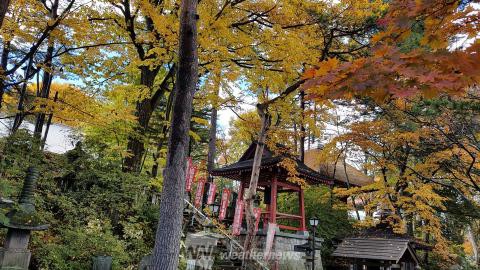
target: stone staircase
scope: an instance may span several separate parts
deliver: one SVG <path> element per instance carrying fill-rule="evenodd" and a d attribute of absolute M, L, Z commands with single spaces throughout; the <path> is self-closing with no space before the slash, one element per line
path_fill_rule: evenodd
<path fill-rule="evenodd" d="M 255 266 L 243 268 L 241 258 L 238 258 L 240 254 L 243 254 L 243 246 L 234 239 L 225 231 L 221 228 L 215 225 L 211 218 L 207 216 L 198 209 L 187 200 L 185 200 L 186 206 L 184 212 L 184 222 L 183 227 L 185 247 L 187 252 L 187 261 L 189 255 L 196 259 L 194 266 L 193 264 L 194 259 L 190 261 L 192 264 L 187 265 L 187 270 L 206 269 L 219 270 L 252 269 L 261 269 L 268 270 L 267 263 L 257 260 L 253 262 Z M 204 259 L 199 260 L 201 257 Z"/>

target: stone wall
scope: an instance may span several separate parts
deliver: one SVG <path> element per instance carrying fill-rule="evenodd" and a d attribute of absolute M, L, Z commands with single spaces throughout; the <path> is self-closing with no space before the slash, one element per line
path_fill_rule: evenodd
<path fill-rule="evenodd" d="M 295 234 L 285 233 L 277 231 L 275 236 L 270 258 L 268 262 L 271 268 L 271 269 L 288 270 L 300 270 L 311 269 L 311 263 L 306 261 L 306 253 L 294 251 L 294 245 L 302 245 L 308 242 L 308 234 Z M 266 235 L 260 230 L 256 238 L 256 252 L 259 254 L 264 254 L 266 239 Z M 315 269 L 318 270 L 324 270 L 323 269 L 320 251 L 318 250 L 315 257 Z M 321 238 L 316 238 L 317 246 L 321 245 L 323 241 Z M 245 234 L 240 234 L 239 240 L 242 244 L 245 237 Z"/>
<path fill-rule="evenodd" d="M 233 243 L 228 243 L 228 240 L 223 236 L 215 233 L 205 232 L 187 233 L 185 242 L 187 253 L 186 258 L 191 266 L 186 269 L 223 269 L 217 267 L 226 261 L 238 262 L 245 255 L 237 248 L 232 248 Z M 295 246 L 309 243 L 309 239 L 308 234 L 293 234 L 280 232 L 276 232 L 271 252 L 265 261 L 265 256 L 266 234 L 260 230 L 257 234 L 256 239 L 255 248 L 251 255 L 256 259 L 267 264 L 270 269 L 287 270 L 302 270 L 311 269 L 311 262 L 307 262 L 306 255 L 304 252 L 299 252 L 294 250 Z M 317 249 L 315 259 L 315 270 L 323 270 L 321 255 Z M 243 231 L 240 236 L 235 238 L 242 247 L 245 237 L 245 232 Z M 322 245 L 322 239 L 316 238 L 317 247 Z M 219 244 L 224 248 L 219 248 Z"/>

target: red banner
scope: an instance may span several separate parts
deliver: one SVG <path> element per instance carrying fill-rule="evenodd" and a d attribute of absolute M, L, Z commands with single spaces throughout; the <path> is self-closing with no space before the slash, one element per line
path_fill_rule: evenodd
<path fill-rule="evenodd" d="M 189 192 L 190 192 L 192 187 L 192 182 L 193 184 L 197 171 L 197 166 L 193 164 L 191 157 L 188 157 L 187 163 L 186 174 L 186 191 Z"/>
<path fill-rule="evenodd" d="M 255 222 L 255 235 L 258 230 L 259 220 L 260 222 L 261 212 L 262 212 L 261 208 L 254 208 Z"/>
<path fill-rule="evenodd" d="M 242 200 L 237 200 L 233 224 L 233 228 L 232 233 L 234 235 L 239 235 L 240 233 L 243 219 L 244 201 Z"/>
<path fill-rule="evenodd" d="M 219 220 L 221 220 L 225 219 L 230 197 L 231 191 L 230 189 L 224 188 L 222 194 L 221 204 L 219 212 Z"/>
<path fill-rule="evenodd" d="M 195 199 L 195 207 L 199 208 L 200 207 L 201 207 L 204 191 L 205 182 L 206 182 L 204 178 L 200 178 L 198 182 L 197 187 Z"/>
<path fill-rule="evenodd" d="M 208 196 L 207 200 L 207 204 L 213 204 L 215 199 L 216 191 L 216 185 L 215 183 L 211 182 L 209 186 Z"/>

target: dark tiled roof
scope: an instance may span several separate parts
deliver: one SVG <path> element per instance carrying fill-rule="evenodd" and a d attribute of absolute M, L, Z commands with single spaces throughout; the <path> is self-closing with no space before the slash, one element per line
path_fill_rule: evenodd
<path fill-rule="evenodd" d="M 295 160 L 297 164 L 296 168 L 299 176 L 305 179 L 307 183 L 314 185 L 319 184 L 346 186 L 346 175 L 348 171 L 350 185 L 355 186 L 362 186 L 373 182 L 373 179 L 347 164 L 347 170 L 343 174 L 341 170 L 345 170 L 342 165 L 340 169 L 334 170 L 330 168 L 325 170 L 321 165 L 317 166 L 312 163 L 313 157 L 317 152 L 313 150 L 305 152 L 305 162 L 303 163 L 295 157 L 288 154 L 288 150 L 284 145 L 277 144 L 277 148 L 286 150 L 281 156 L 276 155 L 265 146 L 262 158 L 261 168 L 262 170 L 276 166 L 285 158 Z M 214 176 L 222 176 L 241 181 L 243 179 L 241 173 L 250 173 L 253 165 L 253 159 L 255 154 L 257 143 L 253 141 L 238 162 L 219 168 L 213 170 L 209 173 Z M 332 171 L 337 172 L 332 174 Z"/>
<path fill-rule="evenodd" d="M 390 261 L 395 261 L 397 264 L 407 251 L 413 258 L 418 264 L 418 261 L 414 252 L 410 245 L 410 240 L 397 238 L 398 239 L 372 238 L 346 238 L 341 242 L 331 256 L 337 257 L 341 257 L 361 259 L 366 259 Z"/>
<path fill-rule="evenodd" d="M 246 172 L 251 172 L 253 165 L 253 159 L 241 160 L 240 161 L 223 167 L 215 169 L 210 172 L 213 176 L 224 176 L 226 177 L 238 175 L 239 173 Z M 298 173 L 300 177 L 304 177 L 306 181 L 312 184 L 331 184 L 334 182 L 327 177 L 311 169 L 304 164 L 299 161 L 295 159 L 297 164 L 296 168 Z M 264 155 L 262 159 L 261 166 L 261 170 L 277 166 L 281 166 L 279 164 L 285 157 L 268 157 Z M 232 178 L 236 179 L 235 177 Z"/>

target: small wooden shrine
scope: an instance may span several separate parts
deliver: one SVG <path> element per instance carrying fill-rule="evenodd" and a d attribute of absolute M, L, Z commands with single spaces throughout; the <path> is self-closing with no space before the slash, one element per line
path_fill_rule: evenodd
<path fill-rule="evenodd" d="M 344 269 L 362 270 L 366 269 L 371 270 L 389 269 L 408 270 L 418 269 L 419 263 L 412 244 L 412 241 L 408 239 L 398 238 L 377 238 L 360 237 L 356 238 L 345 238 L 332 255 L 335 257 L 342 257 L 346 259 L 348 266 Z"/>
<path fill-rule="evenodd" d="M 396 234 L 387 219 L 388 213 L 382 212 L 379 223 L 374 227 L 362 231 L 356 235 L 344 239 L 338 245 L 332 255 L 336 260 L 337 269 L 370 270 L 390 269 L 405 270 L 409 270 L 420 269 L 419 261 L 417 254 L 417 250 L 430 251 L 432 247 L 406 234 Z"/>
<path fill-rule="evenodd" d="M 264 225 L 282 220 L 296 220 L 299 225 L 294 226 L 278 224 L 279 229 L 303 232 L 307 231 L 306 224 L 304 202 L 304 192 L 300 185 L 291 182 L 287 180 L 288 176 L 287 170 L 281 166 L 281 162 L 288 156 L 274 155 L 272 151 L 265 147 L 262 158 L 257 191 L 263 192 L 264 204 L 267 206 L 265 211 L 261 211 L 261 219 Z M 257 144 L 253 142 L 242 156 L 239 161 L 221 168 L 215 169 L 209 173 L 213 176 L 220 176 L 241 182 L 238 194 L 238 198 L 242 198 L 245 191 L 249 186 L 252 170 L 254 157 Z M 298 177 L 303 179 L 307 183 L 311 185 L 326 185 L 330 186 L 334 185 L 335 180 L 325 175 L 315 171 L 294 157 L 287 157 L 296 161 L 296 169 L 298 173 Z M 294 193 L 298 194 L 299 213 L 283 213 L 278 211 L 277 206 L 277 200 L 279 193 Z"/>

